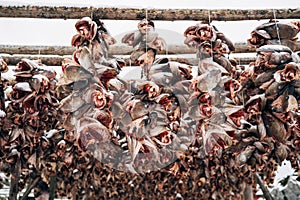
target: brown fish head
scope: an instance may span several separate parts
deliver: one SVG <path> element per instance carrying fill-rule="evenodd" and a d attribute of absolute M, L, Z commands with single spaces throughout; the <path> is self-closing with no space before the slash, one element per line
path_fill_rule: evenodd
<path fill-rule="evenodd" d="M 1 56 L 0 57 L 0 73 L 4 73 L 8 71 L 8 67 L 6 62 L 5 62 Z"/>
<path fill-rule="evenodd" d="M 95 38 L 97 31 L 97 25 L 92 19 L 88 17 L 84 17 L 76 22 L 75 27 L 79 34 L 86 39 L 86 40 L 91 41 Z"/>
<path fill-rule="evenodd" d="M 139 22 L 137 28 L 138 26 L 139 31 L 143 34 L 145 34 L 149 32 L 154 30 L 154 22 L 148 19 L 144 19 Z"/>
<path fill-rule="evenodd" d="M 274 74 L 274 77 L 275 81 L 279 83 L 284 82 L 290 82 L 299 80 L 300 68 L 299 64 L 293 62 L 289 62 L 291 63 L 286 64 L 284 68 L 284 69 L 276 71 Z"/>
<path fill-rule="evenodd" d="M 196 36 L 201 40 L 199 41 L 215 41 L 217 36 L 216 33 L 216 32 L 213 26 L 206 24 L 200 24 L 200 25 L 196 30 L 196 34 L 195 32 Z"/>

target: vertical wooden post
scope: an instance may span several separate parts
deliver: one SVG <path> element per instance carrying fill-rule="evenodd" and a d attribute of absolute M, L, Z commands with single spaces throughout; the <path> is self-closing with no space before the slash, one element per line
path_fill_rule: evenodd
<path fill-rule="evenodd" d="M 252 185 L 246 184 L 243 194 L 243 199 L 246 200 L 253 200 L 253 196 Z"/>
<path fill-rule="evenodd" d="M 17 156 L 15 165 L 12 166 L 11 178 L 9 194 L 9 200 L 17 200 L 18 195 L 19 191 L 18 186 L 19 181 L 21 172 L 21 168 L 20 153 L 18 152 L 16 156 Z"/>
<path fill-rule="evenodd" d="M 268 189 L 264 184 L 261 178 L 258 173 L 254 174 L 256 175 L 256 180 L 260 187 L 264 195 L 264 198 L 267 200 L 274 200 L 274 199 L 270 193 Z"/>
<path fill-rule="evenodd" d="M 4 90 L 4 86 L 2 80 L 1 74 L 7 70 L 7 65 L 4 61 L 0 55 L 0 110 L 6 111 L 5 110 L 5 101 Z"/>

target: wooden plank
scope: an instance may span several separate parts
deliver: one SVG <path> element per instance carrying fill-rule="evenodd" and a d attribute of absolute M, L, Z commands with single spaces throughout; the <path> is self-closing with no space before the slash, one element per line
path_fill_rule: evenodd
<path fill-rule="evenodd" d="M 7 54 L 30 54 L 53 55 L 72 55 L 75 50 L 75 48 L 70 46 L 43 46 L 23 45 L 0 45 L 0 53 Z M 192 48 L 190 48 L 185 45 L 168 45 L 167 47 L 167 51 L 159 51 L 158 54 L 195 54 L 196 50 Z M 116 44 L 118 45 L 114 45 L 110 46 L 109 53 L 111 55 L 130 55 L 133 50 L 134 49 L 130 46 L 125 45 L 121 44 Z M 235 53 L 244 53 L 255 52 L 256 48 L 248 45 L 244 43 L 237 43 L 236 42 L 235 47 L 236 48 Z M 300 42 L 299 44 L 299 51 L 300 49 Z"/>
<path fill-rule="evenodd" d="M 147 13 L 148 18 L 154 20 L 164 20 L 168 21 L 179 20 L 194 20 L 198 21 L 207 20 L 210 15 L 210 20 L 221 21 L 257 20 L 266 19 L 274 19 L 274 13 L 273 9 L 210 9 L 212 10 L 204 9 L 162 9 L 128 8 L 116 8 L 78 7 L 54 6 L 0 6 L 0 17 L 29 18 L 74 19 L 78 19 L 87 16 L 93 16 L 100 19 L 127 20 L 137 20 L 145 18 Z M 288 8 L 286 9 L 275 9 L 276 19 L 300 19 L 300 8 Z"/>
<path fill-rule="evenodd" d="M 24 58 L 32 59 L 33 60 L 40 59 L 43 64 L 50 66 L 61 66 L 61 63 L 64 58 L 70 58 L 73 56 L 69 55 L 64 56 L 54 55 L 34 55 L 16 54 L 12 55 L 4 54 L 0 54 L 4 60 L 5 60 L 8 65 L 15 65 L 19 62 Z M 192 65 L 198 65 L 199 59 L 196 58 L 192 56 L 178 55 L 174 56 L 160 55 L 156 57 L 158 58 L 165 57 L 170 59 L 171 61 L 175 61 L 184 63 Z M 231 57 L 237 60 L 240 65 L 247 65 L 251 62 L 255 61 L 256 57 L 255 56 L 241 57 L 235 57 L 233 54 Z M 129 56 L 117 56 L 115 57 L 121 58 L 125 60 L 127 66 L 130 66 L 130 63 Z"/>
<path fill-rule="evenodd" d="M 7 54 L 25 54 L 58 55 L 72 55 L 76 48 L 69 46 L 43 46 L 23 45 L 0 45 L 0 53 Z M 185 45 L 167 45 L 167 51 L 160 51 L 157 53 L 162 55 L 166 54 L 170 55 L 177 54 L 195 54 L 197 50 L 190 48 Z M 109 53 L 111 55 L 130 55 L 133 50 L 133 48 L 124 44 L 118 44 L 110 46 Z M 235 49 L 234 53 L 251 53 L 256 51 L 256 48 L 245 43 L 234 43 Z M 294 47 L 294 51 L 300 51 L 300 42 L 298 41 Z"/>
<path fill-rule="evenodd" d="M 70 46 L 47 46 L 29 45 L 0 45 L 0 53 L 11 54 L 33 54 L 40 55 L 38 54 L 45 55 L 72 55 L 75 50 L 75 48 Z"/>

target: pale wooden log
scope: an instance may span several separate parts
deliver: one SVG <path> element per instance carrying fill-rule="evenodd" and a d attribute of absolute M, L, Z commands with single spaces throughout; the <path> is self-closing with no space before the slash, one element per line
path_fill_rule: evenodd
<path fill-rule="evenodd" d="M 35 60 L 41 60 L 42 63 L 49 66 L 61 66 L 62 60 L 65 58 L 69 58 L 73 57 L 71 55 L 67 56 L 51 55 L 34 55 L 18 54 L 10 55 L 6 54 L 2 54 L 2 57 L 8 65 L 15 65 L 19 62 L 24 58 Z"/>
<path fill-rule="evenodd" d="M 42 46 L 22 45 L 0 45 L 0 53 L 11 54 L 31 54 L 52 55 L 71 55 L 75 51 L 75 47 L 67 46 Z M 166 50 L 157 52 L 159 53 L 157 54 L 192 54 L 196 53 L 196 49 L 190 48 L 185 45 L 168 45 Z M 133 47 L 123 44 L 118 44 L 110 46 L 109 50 L 109 54 L 112 55 L 129 55 L 133 52 Z"/>
<path fill-rule="evenodd" d="M 8 65 L 15 65 L 19 62 L 24 58 L 35 60 L 39 59 L 44 64 L 50 66 L 61 66 L 61 63 L 64 58 L 72 58 L 72 56 L 70 55 L 63 56 L 55 55 L 36 55 L 16 54 L 12 55 L 4 54 L 0 54 L 5 61 Z M 171 61 L 175 61 L 192 65 L 198 65 L 199 59 L 196 58 L 192 56 L 187 57 L 183 55 L 176 55 L 176 57 L 172 56 L 162 55 L 160 55 L 156 57 L 158 58 L 165 57 L 170 59 Z M 237 60 L 237 62 L 241 65 L 247 65 L 251 62 L 254 62 L 256 58 L 254 56 L 252 57 L 241 57 L 243 58 L 238 57 L 234 57 L 234 55 L 233 54 L 232 58 Z M 125 60 L 127 66 L 130 66 L 130 60 L 128 56 L 115 56 L 117 57 Z"/>
<path fill-rule="evenodd" d="M 51 6 L 50 6 L 0 6 L 0 17 L 36 18 L 49 18 L 72 19 L 78 19 L 83 17 L 92 15 L 97 18 L 102 19 L 125 20 L 138 20 L 146 17 L 146 12 L 149 19 L 156 20 L 165 20 L 169 21 L 178 20 L 195 20 L 199 21 L 204 20 L 208 21 L 208 16 L 210 16 L 210 20 L 223 21 L 255 20 L 268 19 L 274 19 L 274 14 L 273 9 L 210 9 L 212 10 L 204 9 L 147 9 L 147 13 L 145 7 L 144 9 L 136 8 L 110 8 L 82 7 Z M 300 8 L 289 8 L 287 9 L 275 9 L 276 19 L 300 19 Z"/>
<path fill-rule="evenodd" d="M 7 54 L 25 54 L 58 55 L 71 55 L 75 51 L 75 47 L 67 46 L 42 46 L 22 45 L 0 45 L 0 53 Z M 195 54 L 196 50 L 192 48 L 187 47 L 187 46 L 183 44 L 181 45 L 168 45 L 166 50 L 157 52 L 159 54 L 163 55 L 167 54 L 169 55 L 178 54 Z M 133 50 L 133 48 L 124 44 L 117 44 L 110 46 L 109 55 L 130 55 Z M 234 53 L 251 53 L 256 51 L 256 47 L 249 45 L 245 43 L 234 43 L 235 49 Z M 298 41 L 295 46 L 294 51 L 300 51 L 300 42 Z"/>
<path fill-rule="evenodd" d="M 29 45 L 0 45 L 0 53 L 11 54 L 23 54 L 50 55 L 71 55 L 75 51 L 75 47 L 69 46 L 47 46 Z"/>

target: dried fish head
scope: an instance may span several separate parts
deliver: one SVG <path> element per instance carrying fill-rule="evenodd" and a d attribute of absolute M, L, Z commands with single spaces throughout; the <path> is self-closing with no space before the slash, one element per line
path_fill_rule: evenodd
<path fill-rule="evenodd" d="M 223 128 L 217 125 L 211 124 L 204 124 L 200 125 L 204 127 L 202 127 L 203 134 L 202 132 L 203 137 L 204 145 L 205 152 L 208 154 L 212 152 L 214 152 L 215 149 L 224 148 L 231 145 L 232 143 L 232 138 L 227 134 Z"/>
<path fill-rule="evenodd" d="M 201 94 L 198 99 L 198 103 L 201 104 L 205 104 L 212 105 L 212 99 L 211 95 L 207 92 L 205 92 Z"/>
<path fill-rule="evenodd" d="M 205 117 L 203 118 L 210 118 L 213 114 L 213 107 L 212 105 L 204 104 L 200 104 L 198 108 L 201 115 Z"/>
<path fill-rule="evenodd" d="M 227 44 L 223 43 L 220 39 L 217 39 L 214 44 L 213 47 L 213 49 L 214 53 L 219 54 L 229 54 L 230 52 L 230 50 Z"/>
<path fill-rule="evenodd" d="M 201 44 L 200 40 L 197 36 L 188 34 L 188 35 L 185 36 L 184 44 L 185 44 L 189 47 L 191 47 L 197 49 L 200 44 Z"/>
<path fill-rule="evenodd" d="M 38 113 L 35 113 L 40 111 L 37 104 L 38 104 L 37 98 L 37 94 L 35 93 L 33 93 L 29 95 L 25 98 L 24 98 L 23 102 L 23 106 L 24 110 L 25 111 L 31 114 L 35 114 L 35 115 Z"/>
<path fill-rule="evenodd" d="M 149 31 L 154 31 L 154 25 L 153 21 L 146 19 L 144 19 L 139 22 L 137 27 L 142 34 L 145 34 L 151 32 Z"/>
<path fill-rule="evenodd" d="M 152 40 L 148 42 L 147 43 L 148 47 L 151 48 L 156 49 L 158 51 L 162 51 L 166 49 L 167 45 L 165 40 L 161 37 L 157 35 L 154 40 Z"/>
<path fill-rule="evenodd" d="M 1 56 L 0 57 L 0 73 L 4 73 L 8 71 L 8 67 L 6 62 L 5 62 Z"/>
<path fill-rule="evenodd" d="M 248 44 L 250 44 L 257 47 L 261 46 L 267 42 L 265 41 L 271 39 L 270 35 L 264 30 L 255 30 L 251 32 L 251 38 L 247 40 Z"/>
<path fill-rule="evenodd" d="M 86 40 L 91 41 L 95 38 L 97 31 L 97 25 L 92 19 L 88 17 L 84 17 L 76 22 L 75 27 L 79 34 L 86 39 Z"/>
<path fill-rule="evenodd" d="M 196 31 L 197 27 L 198 29 L 199 24 L 193 26 L 191 26 L 186 29 L 184 33 L 184 35 L 185 37 L 191 35 L 195 35 Z"/>
<path fill-rule="evenodd" d="M 255 66 L 259 66 L 263 65 L 269 68 L 274 68 L 278 66 L 279 65 L 292 61 L 292 52 L 290 48 L 286 46 L 280 45 L 266 45 L 262 46 L 256 50 L 258 54 L 255 64 L 257 65 Z"/>
<path fill-rule="evenodd" d="M 49 90 L 50 86 L 50 84 L 49 80 L 46 76 L 39 74 L 33 76 L 30 82 L 31 87 L 37 92 L 40 93 L 44 93 Z"/>
<path fill-rule="evenodd" d="M 77 34 L 72 37 L 71 44 L 73 47 L 77 47 L 81 46 L 84 42 L 84 37 L 82 37 L 82 35 L 78 33 L 79 34 Z"/>
<path fill-rule="evenodd" d="M 103 109 L 106 105 L 107 107 L 107 98 L 105 94 L 101 91 L 96 91 L 92 93 L 91 96 L 92 96 L 92 100 L 96 108 Z"/>
<path fill-rule="evenodd" d="M 286 64 L 284 68 L 284 69 L 276 71 L 274 74 L 274 78 L 276 82 L 280 83 L 281 82 L 290 82 L 299 80 L 300 68 L 300 66 L 297 64 L 293 62 L 289 62 L 291 63 Z"/>
<path fill-rule="evenodd" d="M 243 122 L 245 119 L 245 112 L 241 109 L 242 110 L 238 110 L 238 111 L 233 113 L 228 116 L 231 121 L 238 127 L 241 128 L 243 124 Z"/>
<path fill-rule="evenodd" d="M 146 94 L 149 100 L 150 99 L 151 99 L 158 96 L 161 92 L 161 90 L 159 86 L 155 83 L 151 81 L 147 81 L 142 84 L 138 86 L 137 90 L 137 94 Z"/>
<path fill-rule="evenodd" d="M 198 28 L 197 28 L 195 32 L 196 36 L 201 40 L 199 41 L 215 41 L 217 36 L 216 33 L 215 29 L 211 26 L 207 24 L 200 24 Z"/>
<path fill-rule="evenodd" d="M 111 136 L 107 128 L 97 120 L 92 118 L 87 118 L 86 117 L 79 119 L 79 120 L 76 124 L 77 140 L 80 148 L 84 150 L 88 150 L 89 145 L 99 143 L 104 143 L 109 141 L 111 137 Z"/>
<path fill-rule="evenodd" d="M 114 38 L 110 35 L 106 33 L 102 32 L 101 35 L 104 40 L 105 41 L 107 45 L 112 45 L 116 43 L 117 42 L 115 38 Z"/>
<path fill-rule="evenodd" d="M 114 119 L 113 118 L 112 112 L 111 112 L 108 110 L 101 110 L 97 109 L 93 115 L 93 118 L 97 119 L 99 121 L 110 130 L 112 129 Z"/>
<path fill-rule="evenodd" d="M 146 115 L 152 111 L 156 106 L 156 104 L 149 102 L 145 102 L 138 100 L 135 99 L 130 101 L 126 104 L 126 111 L 129 112 L 132 119 L 133 120 L 134 120 L 141 117 Z"/>
<path fill-rule="evenodd" d="M 134 31 L 136 32 L 131 32 L 124 35 L 121 41 L 121 42 L 130 45 L 128 46 L 132 46 L 134 47 L 140 43 L 142 39 L 142 35 L 143 36 L 141 32 L 139 31 Z"/>
<path fill-rule="evenodd" d="M 274 113 L 282 113 L 293 112 L 297 112 L 298 108 L 298 103 L 296 98 L 292 95 L 288 95 L 287 92 L 284 92 L 284 94 L 280 95 L 278 98 L 273 101 L 271 105 L 271 109 L 273 112 Z M 278 116 L 277 117 L 280 119 Z"/>
<path fill-rule="evenodd" d="M 169 130 L 165 130 L 167 131 L 164 131 L 158 134 L 153 137 L 152 136 L 152 140 L 156 142 L 158 144 L 163 146 L 171 144 L 173 139 L 173 133 Z"/>
<path fill-rule="evenodd" d="M 245 104 L 245 111 L 247 114 L 249 119 L 251 119 L 253 115 L 254 117 L 261 114 L 265 107 L 266 103 L 266 99 L 264 94 L 260 95 L 256 95 L 250 98 Z"/>
<path fill-rule="evenodd" d="M 266 127 L 268 135 L 271 137 L 274 137 L 276 140 L 281 141 L 286 141 L 286 140 L 288 137 L 288 133 L 283 122 L 276 118 L 275 116 L 270 113 L 266 112 L 265 111 L 262 115 L 263 121 Z"/>
<path fill-rule="evenodd" d="M 17 65 L 17 69 L 16 67 L 15 72 L 27 72 L 31 73 L 30 72 L 38 67 L 38 63 L 35 61 L 34 61 L 27 59 L 22 59 Z"/>

